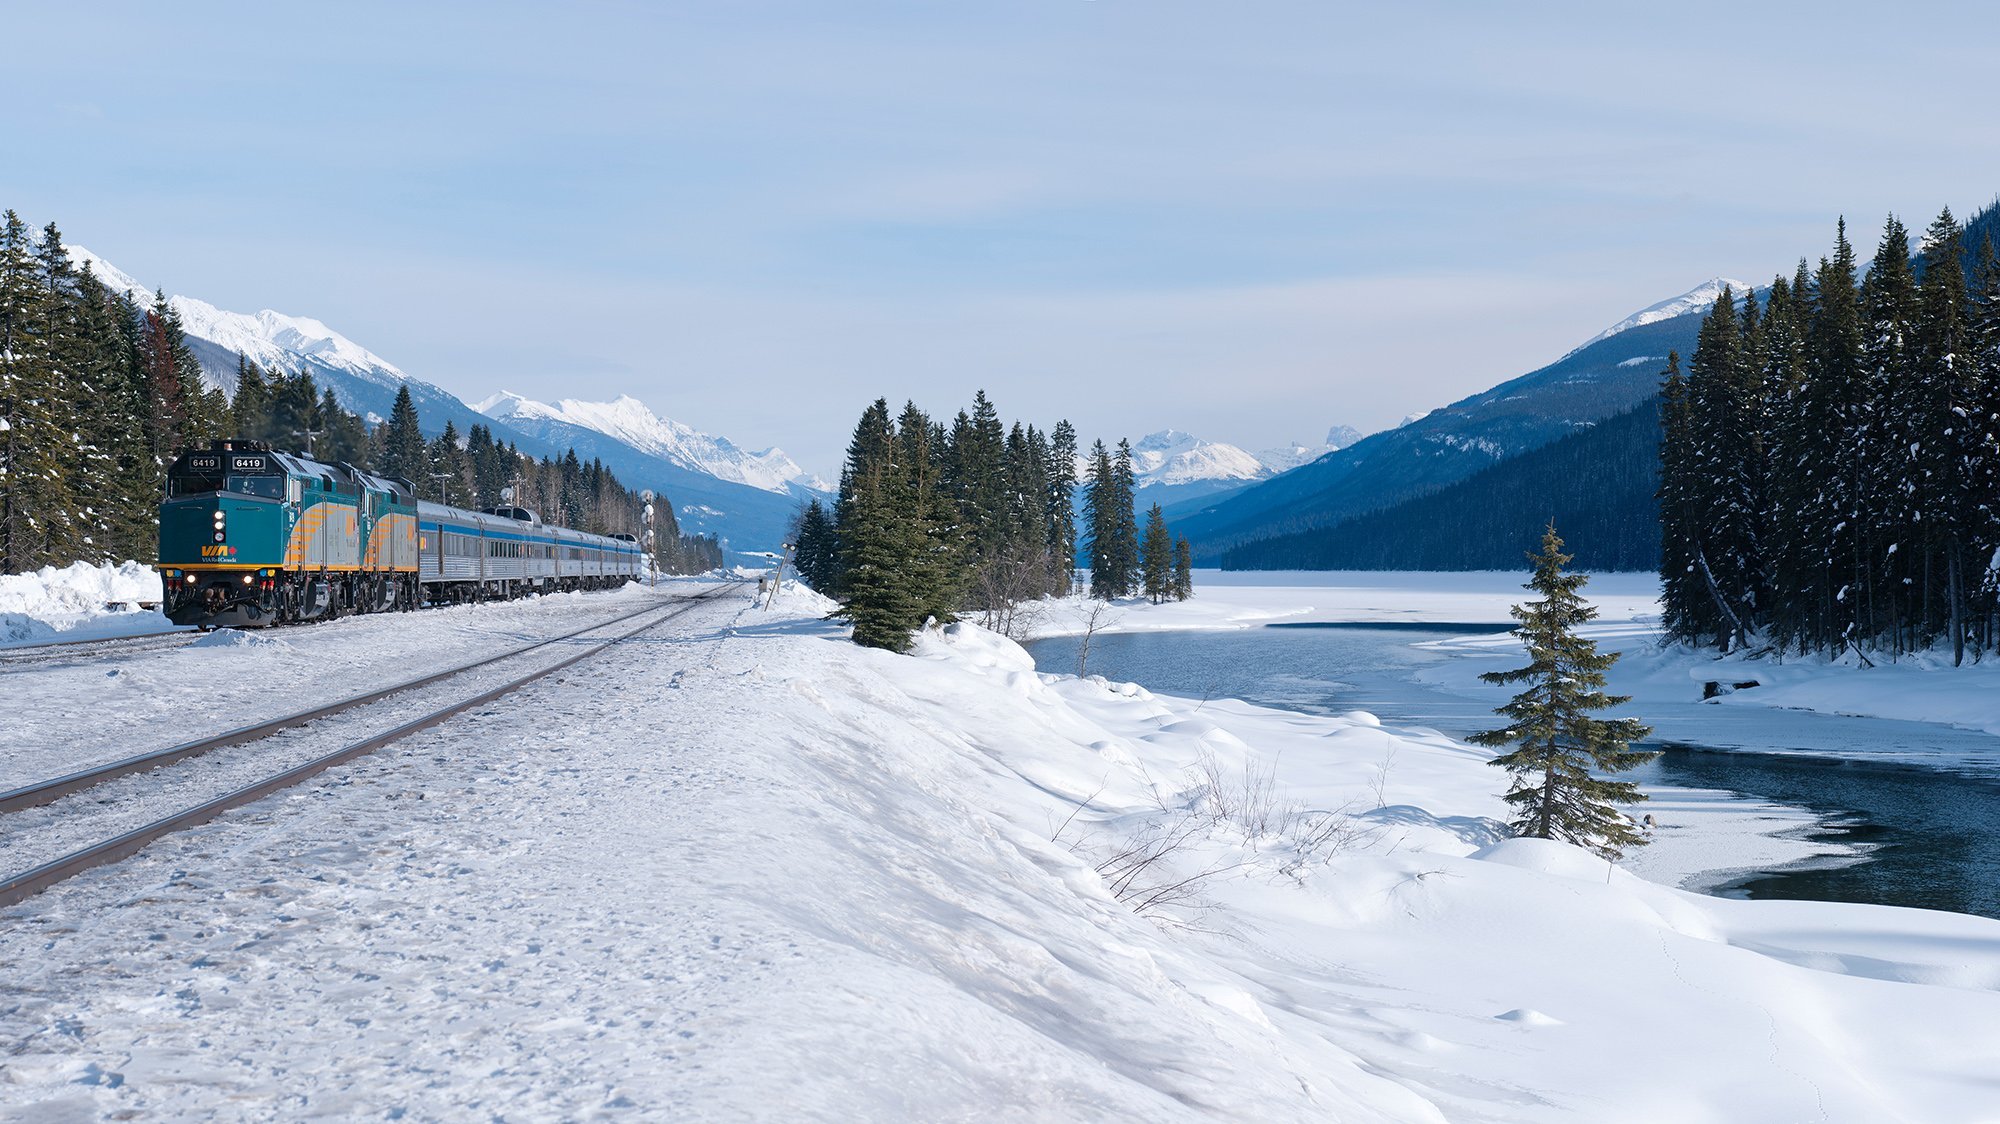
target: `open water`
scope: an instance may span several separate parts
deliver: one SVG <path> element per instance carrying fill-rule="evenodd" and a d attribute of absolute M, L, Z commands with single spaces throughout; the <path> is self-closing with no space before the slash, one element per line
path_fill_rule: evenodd
<path fill-rule="evenodd" d="M 1879 903 L 2000 916 L 2000 737 L 1925 724 L 1744 707 L 1705 706 L 1692 701 L 1682 705 L 1623 708 L 1656 728 L 1652 744 L 1663 756 L 1631 776 L 1650 785 L 1726 790 L 1811 810 L 1827 820 L 1822 837 L 1867 846 L 1865 862 L 1808 862 L 1749 874 L 1718 891 L 1735 896 Z M 1502 623 L 1463 622 L 1452 624 L 1278 626 L 1229 631 L 1102 634 L 1092 640 L 1088 671 L 1176 696 L 1236 698 L 1320 715 L 1367 709 L 1389 725 L 1430 727 L 1455 738 L 1495 724 L 1489 701 L 1459 696 L 1411 681 L 1422 666 L 1455 657 L 1413 646 L 1420 641 L 1508 628 Z M 1028 646 L 1044 672 L 1077 672 L 1077 639 L 1055 637 Z"/>

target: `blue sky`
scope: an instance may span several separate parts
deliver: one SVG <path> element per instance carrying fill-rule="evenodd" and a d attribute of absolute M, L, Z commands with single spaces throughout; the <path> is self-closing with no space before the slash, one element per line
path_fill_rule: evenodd
<path fill-rule="evenodd" d="M 1140 3 L 1123 0 L 696 4 L 12 6 L 0 18 L 10 61 L 0 72 L 0 200 L 150 282 L 230 308 L 312 315 L 420 377 L 474 400 L 502 387 L 538 398 L 636 395 L 670 416 L 830 472 L 860 407 L 879 394 L 948 412 L 985 386 L 1007 414 L 1114 438 L 1171 426 L 1254 448 L 1319 436 L 1335 422 L 1375 429 L 1542 365 L 1625 314 L 1720 274 L 1760 281 L 1825 248 L 1843 211 L 1868 243 L 1888 211 L 1919 228 L 1945 203 L 1966 214 L 2000 194 L 2000 120 L 1990 113 L 1990 17 L 1974 6 L 1807 5 Z"/>

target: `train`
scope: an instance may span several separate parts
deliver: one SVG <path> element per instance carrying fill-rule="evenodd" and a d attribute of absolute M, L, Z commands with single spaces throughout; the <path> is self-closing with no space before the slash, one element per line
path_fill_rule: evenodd
<path fill-rule="evenodd" d="M 612 588 L 643 576 L 647 566 L 640 544 L 630 535 L 598 535 L 546 523 L 534 511 L 514 506 L 475 511 L 420 500 L 410 480 L 368 473 L 347 463 L 330 464 L 252 440 L 217 440 L 205 448 L 184 450 L 170 463 L 159 518 L 159 562 L 165 614 L 176 624 L 206 627 L 251 627 L 319 620 L 350 614 L 412 610 L 421 606 L 509 598 L 535 593 Z"/>

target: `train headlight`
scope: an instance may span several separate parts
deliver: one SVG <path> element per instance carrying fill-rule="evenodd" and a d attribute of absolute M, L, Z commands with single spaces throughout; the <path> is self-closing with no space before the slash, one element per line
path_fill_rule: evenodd
<path fill-rule="evenodd" d="M 225 521 L 225 515 L 223 511 L 217 510 L 213 515 L 213 521 L 219 528 Z"/>
<path fill-rule="evenodd" d="M 247 573 L 242 576 L 243 583 L 247 585 L 253 582 L 254 575 Z"/>

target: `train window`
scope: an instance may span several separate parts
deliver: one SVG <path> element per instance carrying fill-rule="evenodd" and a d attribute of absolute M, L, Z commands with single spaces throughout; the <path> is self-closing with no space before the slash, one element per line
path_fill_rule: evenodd
<path fill-rule="evenodd" d="M 225 486 L 227 491 L 247 495 L 273 499 L 283 498 L 285 478 L 276 476 L 229 476 Z"/>
<path fill-rule="evenodd" d="M 223 478 L 208 476 L 184 474 L 169 477 L 169 495 L 175 497 L 205 494 L 222 490 Z"/>

